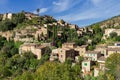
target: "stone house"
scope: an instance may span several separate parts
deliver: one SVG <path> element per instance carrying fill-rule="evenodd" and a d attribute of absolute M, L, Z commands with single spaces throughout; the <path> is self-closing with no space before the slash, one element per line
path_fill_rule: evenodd
<path fill-rule="evenodd" d="M 41 57 L 44 53 L 45 55 L 45 51 L 48 47 L 41 45 L 33 43 L 25 43 L 21 45 L 19 49 L 19 54 L 21 54 L 27 52 L 31 52 L 38 57 L 37 58 L 37 59 L 41 59 Z"/>
<path fill-rule="evenodd" d="M 100 69 L 98 68 L 94 68 L 94 77 L 98 77 L 99 75 Z"/>
<path fill-rule="evenodd" d="M 120 42 L 116 42 L 116 44 L 115 42 L 113 46 L 108 46 L 107 51 L 107 57 L 108 57 L 112 54 L 116 53 L 120 53 Z"/>
<path fill-rule="evenodd" d="M 38 37 L 38 36 L 41 37 L 46 37 L 47 35 L 47 29 L 43 27 L 42 27 L 36 31 L 35 34 L 35 39 L 39 38 Z"/>
<path fill-rule="evenodd" d="M 50 61 L 58 60 L 59 54 L 59 49 L 53 49 L 51 54 L 50 57 Z"/>
<path fill-rule="evenodd" d="M 7 40 L 8 41 L 13 39 L 13 32 L 9 31 L 5 31 L 7 32 L 0 32 L 0 34 L 1 36 L 6 38 Z"/>
<path fill-rule="evenodd" d="M 69 28 L 73 29 L 78 30 L 78 26 L 77 25 L 69 24 Z"/>
<path fill-rule="evenodd" d="M 75 56 L 78 56 L 78 51 L 73 50 L 75 49 L 65 48 L 60 48 L 56 49 L 53 49 L 50 57 L 50 61 L 52 61 L 58 59 L 59 61 L 63 63 L 64 62 L 68 59 L 66 58 L 70 58 L 74 60 L 75 60 Z"/>
<path fill-rule="evenodd" d="M 120 42 L 117 42 L 113 44 L 116 46 L 120 46 Z"/>
<path fill-rule="evenodd" d="M 84 32 L 84 28 L 79 28 L 80 31 Z"/>
<path fill-rule="evenodd" d="M 74 60 L 75 60 L 75 56 L 79 55 L 78 54 L 78 52 L 73 49 L 63 48 L 64 49 L 59 49 L 60 54 L 59 52 L 59 58 L 60 62 L 64 62 L 68 59 L 66 58 L 70 58 Z"/>
<path fill-rule="evenodd" d="M 83 56 L 84 58 L 85 54 L 86 50 L 87 52 L 88 45 L 81 45 L 83 46 L 78 46 L 74 49 L 79 52 L 79 56 Z"/>
<path fill-rule="evenodd" d="M 62 43 L 62 48 L 54 49 L 53 49 L 51 54 L 50 61 L 54 61 L 52 60 L 58 59 L 61 63 L 62 61 L 62 63 L 66 61 L 67 58 L 71 58 L 71 59 L 75 60 L 75 57 L 79 55 L 79 51 L 78 51 L 74 49 L 78 46 L 74 43 L 64 43 L 63 45 Z"/>
<path fill-rule="evenodd" d="M 99 69 L 103 71 L 104 73 L 105 69 L 105 64 L 106 58 L 103 56 L 100 57 L 100 59 L 99 57 L 97 61 L 99 65 Z"/>
<path fill-rule="evenodd" d="M 72 43 L 66 43 L 62 44 L 62 48 L 76 48 L 77 46 L 74 42 Z"/>
<path fill-rule="evenodd" d="M 72 58 L 73 60 L 77 59 L 78 56 L 84 56 L 86 51 L 87 51 L 87 49 L 88 45 L 77 46 L 75 43 L 64 43 L 63 45 L 62 43 L 62 48 L 54 49 L 52 51 L 50 60 L 52 61 L 56 59 L 60 60 L 62 62 L 66 62 L 64 61 L 68 58 Z"/>
<path fill-rule="evenodd" d="M 89 60 L 93 61 L 97 61 L 99 57 L 100 58 L 101 57 L 101 53 L 98 51 L 86 51 L 85 56 L 86 59 Z"/>
<path fill-rule="evenodd" d="M 11 20 L 13 15 L 12 13 L 5 13 L 7 14 L 3 14 L 3 16 L 2 20 L 9 19 Z"/>
<path fill-rule="evenodd" d="M 25 17 L 30 20 L 35 17 L 39 17 L 37 16 L 39 15 L 35 14 L 29 12 L 25 12 Z"/>
<path fill-rule="evenodd" d="M 83 61 L 82 62 L 82 72 L 85 73 L 90 72 L 92 64 L 90 60 L 85 60 Z"/>
<path fill-rule="evenodd" d="M 107 46 L 105 45 L 100 45 L 96 46 L 96 47 L 94 51 L 98 51 L 102 53 L 100 54 L 106 57 L 107 55 Z"/>
<path fill-rule="evenodd" d="M 118 48 L 108 48 L 107 51 L 107 57 L 108 57 L 112 54 L 116 53 L 120 53 L 120 47 Z"/>
<path fill-rule="evenodd" d="M 77 32 L 78 36 L 82 36 L 83 35 L 83 31 L 79 30 L 77 30 Z"/>
<path fill-rule="evenodd" d="M 118 34 L 116 35 L 120 35 L 120 29 L 115 29 L 111 28 L 109 29 L 105 29 L 105 33 L 104 34 L 103 39 L 105 39 L 110 36 L 110 33 L 115 32 Z"/>

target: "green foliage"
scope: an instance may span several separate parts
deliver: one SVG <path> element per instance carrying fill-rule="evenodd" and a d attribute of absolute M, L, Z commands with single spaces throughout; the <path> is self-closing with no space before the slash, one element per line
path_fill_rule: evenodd
<path fill-rule="evenodd" d="M 2 21 L 3 15 L 0 14 L 0 21 Z"/>
<path fill-rule="evenodd" d="M 27 28 L 25 27 L 30 25 L 30 24 L 23 22 L 24 23 L 17 24 L 16 28 L 18 29 L 22 29 Z"/>
<path fill-rule="evenodd" d="M 120 36 L 116 36 L 115 39 L 115 41 L 120 41 Z"/>
<path fill-rule="evenodd" d="M 79 56 L 78 59 L 78 60 L 80 64 L 81 66 L 81 64 L 84 59 L 84 57 L 83 56 Z"/>
<path fill-rule="evenodd" d="M 12 21 L 8 20 L 5 20 L 1 22 L 0 25 L 0 30 L 4 32 L 5 31 L 12 30 L 16 27 L 16 23 L 15 25 Z"/>
<path fill-rule="evenodd" d="M 96 80 L 98 79 L 92 76 L 88 75 L 86 76 L 85 76 L 84 80 Z"/>
<path fill-rule="evenodd" d="M 13 41 L 9 41 L 11 42 L 5 42 L 3 48 L 2 46 L 1 52 L 5 54 L 4 55 L 8 56 L 6 57 L 11 57 L 16 54 L 18 54 L 18 48 L 16 48 Z"/>
<path fill-rule="evenodd" d="M 88 48 L 90 50 L 94 50 L 95 48 L 95 46 L 93 45 L 89 45 Z"/>
<path fill-rule="evenodd" d="M 25 21 L 25 16 L 24 12 L 22 12 L 20 13 L 14 14 L 12 18 L 12 20 L 16 25 L 21 23 Z"/>
<path fill-rule="evenodd" d="M 35 73 L 35 79 L 38 80 L 80 80 L 80 75 L 81 77 L 79 70 L 80 70 L 79 67 L 76 66 L 72 68 L 70 66 L 63 64 L 61 64 L 57 62 L 46 62 L 46 63 L 40 66 Z"/>
<path fill-rule="evenodd" d="M 34 19 L 33 17 L 30 24 L 39 25 L 40 23 L 40 17 L 35 17 Z"/>
<path fill-rule="evenodd" d="M 80 38 L 82 39 L 77 39 L 76 38 L 75 43 L 80 46 L 86 44 L 86 39 L 84 38 Z"/>
<path fill-rule="evenodd" d="M 22 75 L 18 76 L 12 80 L 34 80 L 34 78 L 31 73 L 31 72 L 26 71 L 26 73 L 25 71 Z"/>
<path fill-rule="evenodd" d="M 67 61 L 66 59 L 65 64 L 72 65 L 73 59 L 71 58 L 67 58 Z"/>
<path fill-rule="evenodd" d="M 117 36 L 117 33 L 116 32 L 112 32 L 111 34 L 110 32 L 110 38 L 113 38 Z"/>
<path fill-rule="evenodd" d="M 18 41 L 16 42 L 15 43 L 15 47 L 18 48 L 20 47 L 21 44 L 22 46 L 23 42 Z"/>
<path fill-rule="evenodd" d="M 43 55 L 40 60 L 39 63 L 39 65 L 41 65 L 45 63 L 45 62 L 49 60 L 51 51 L 51 49 L 47 48 L 44 53 L 46 54 L 43 54 Z"/>
<path fill-rule="evenodd" d="M 120 74 L 120 66 L 119 68 L 120 64 L 120 59 L 119 61 L 120 57 L 120 54 L 118 53 L 113 53 L 115 54 L 111 54 L 107 59 L 105 64 L 106 68 L 106 73 L 107 73 L 115 77 L 115 79 L 120 79 L 120 76 L 117 74 Z"/>
<path fill-rule="evenodd" d="M 71 41 L 70 42 L 74 41 L 78 39 L 78 35 L 75 29 L 69 29 L 67 35 L 67 41 Z"/>
<path fill-rule="evenodd" d="M 97 24 L 93 26 L 93 30 L 95 34 L 97 33 L 101 33 L 101 29 L 99 25 Z"/>
<path fill-rule="evenodd" d="M 12 75 L 14 75 L 14 76 L 19 74 L 23 74 L 21 73 L 25 70 L 29 70 L 27 71 L 32 70 L 33 72 L 36 68 L 38 64 L 38 60 L 36 58 L 32 53 L 28 52 L 29 53 L 24 53 L 22 56 L 18 54 L 15 55 L 8 59 L 5 66 L 6 66 L 12 71 Z"/>
<path fill-rule="evenodd" d="M 6 38 L 0 36 L 0 51 L 6 41 Z"/>
<path fill-rule="evenodd" d="M 6 67 L 0 66 L 0 79 L 3 78 L 4 78 L 8 77 L 12 75 L 11 71 Z"/>

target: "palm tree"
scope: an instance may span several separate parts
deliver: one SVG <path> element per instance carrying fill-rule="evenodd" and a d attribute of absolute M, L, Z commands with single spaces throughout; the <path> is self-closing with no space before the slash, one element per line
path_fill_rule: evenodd
<path fill-rule="evenodd" d="M 40 12 L 40 11 L 39 7 L 37 10 L 36 9 L 38 16 Z"/>

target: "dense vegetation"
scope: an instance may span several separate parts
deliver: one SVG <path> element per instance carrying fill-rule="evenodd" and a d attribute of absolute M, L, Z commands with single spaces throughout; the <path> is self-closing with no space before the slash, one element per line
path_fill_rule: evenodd
<path fill-rule="evenodd" d="M 60 80 L 79 80 L 81 78 L 82 80 L 81 73 L 81 69 L 79 64 L 74 65 L 76 66 L 71 67 L 72 64 L 71 63 L 69 60 L 64 64 L 59 63 L 58 61 L 52 62 L 45 62 L 49 60 L 49 55 L 50 57 L 49 53 L 51 52 L 50 50 L 46 50 L 46 54 L 39 60 L 37 60 L 35 55 L 34 55 L 30 52 L 25 53 L 21 56 L 22 55 L 18 54 L 18 46 L 20 45 L 20 41 L 19 44 L 15 43 L 12 41 L 6 41 L 6 39 L 2 37 L 0 37 L 0 44 L 3 44 L 0 47 L 1 48 L 0 53 L 1 57 L 0 55 L 0 79 L 5 79 L 22 80 L 20 79 L 25 80 L 35 80 L 33 79 L 40 80 L 57 80 L 55 79 Z"/>
<path fill-rule="evenodd" d="M 120 60 L 120 54 L 115 54 L 110 56 L 106 61 L 106 69 L 105 74 L 101 72 L 99 77 L 95 77 L 88 75 L 84 78 L 82 76 L 81 67 L 81 63 L 83 59 L 83 57 L 79 57 L 79 62 L 73 66 L 72 62 L 69 58 L 65 63 L 62 64 L 58 61 L 57 60 L 53 62 L 49 62 L 49 60 L 51 49 L 45 51 L 46 54 L 42 56 L 43 57 L 39 60 L 37 60 L 35 55 L 34 55 L 30 52 L 25 53 L 22 55 L 18 54 L 19 52 L 18 53 L 19 46 L 23 43 L 21 42 L 7 41 L 6 38 L 0 36 L 0 80 L 10 80 L 8 79 L 17 80 L 113 80 L 118 79 L 120 78 L 119 73 L 120 67 L 119 69 L 120 63 L 119 58 Z M 93 50 L 96 46 L 97 44 L 106 43 L 111 41 L 112 42 L 120 41 L 120 36 L 116 35 L 118 34 L 114 32 L 112 33 L 110 33 L 110 35 L 106 40 L 106 41 L 102 39 L 104 32 L 104 28 L 100 28 L 100 24 L 94 24 L 96 25 L 92 25 L 91 28 L 93 31 L 94 32 L 90 32 L 88 27 L 86 27 L 86 32 L 84 32 L 82 36 L 78 36 L 77 31 L 76 29 L 70 29 L 69 26 L 63 26 L 59 25 L 47 26 L 47 34 L 45 38 L 47 38 L 44 40 L 40 39 L 40 36 L 38 36 L 38 42 L 52 42 L 52 45 L 56 47 L 61 47 L 62 45 L 62 43 L 69 42 L 74 42 L 78 45 L 80 46 L 86 44 L 88 44 L 88 48 L 89 50 Z M 4 32 L 7 31 L 17 29 L 23 29 L 27 26 L 30 25 L 43 26 L 44 24 L 48 24 L 56 22 L 56 20 L 51 17 L 46 15 L 33 18 L 30 20 L 25 17 L 25 13 L 23 12 L 15 14 L 14 14 L 12 19 L 11 20 L 7 19 L 2 21 L 2 18 L 0 14 L 0 31 Z M 61 22 L 61 23 L 65 23 L 62 19 Z M 89 44 L 88 40 L 92 40 L 91 41 Z M 45 37 L 43 35 L 43 34 L 41 36 Z M 119 28 L 119 26 L 116 27 Z M 60 32 L 60 36 L 59 34 Z"/>

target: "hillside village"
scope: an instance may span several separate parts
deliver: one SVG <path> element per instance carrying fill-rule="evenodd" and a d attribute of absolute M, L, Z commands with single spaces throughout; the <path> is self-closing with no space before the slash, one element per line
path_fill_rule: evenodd
<path fill-rule="evenodd" d="M 113 20 L 111 19 L 108 21 L 103 22 L 89 26 L 81 28 L 76 25 L 70 24 L 66 22 L 63 20 L 55 20 L 52 16 L 48 16 L 46 15 L 39 18 L 39 15 L 28 12 L 25 12 L 24 11 L 26 23 L 28 21 L 29 24 L 20 25 L 15 28 L 11 29 L 13 30 L 0 31 L 0 34 L 1 36 L 6 38 L 8 42 L 9 41 L 20 42 L 22 43 L 19 48 L 19 54 L 21 55 L 26 52 L 31 52 L 35 55 L 39 61 L 43 55 L 50 49 L 52 51 L 48 54 L 50 55 L 49 60 L 50 61 L 59 61 L 61 64 L 65 62 L 69 59 L 72 61 L 72 66 L 73 66 L 77 63 L 79 63 L 79 58 L 80 56 L 84 58 L 82 62 L 81 63 L 82 72 L 82 76 L 90 75 L 95 77 L 99 76 L 99 72 L 103 72 L 104 74 L 105 70 L 110 70 L 105 67 L 105 62 L 107 58 L 111 55 L 115 53 L 120 53 L 120 39 L 118 39 L 118 38 L 120 35 L 120 24 L 117 19 L 119 19 L 120 19 L 119 17 L 117 18 L 115 17 Z M 7 13 L 5 14 L 1 14 L 0 16 L 2 16 L 1 21 L 3 21 L 7 19 L 10 20 L 12 20 L 14 15 L 13 13 Z M 60 43 L 59 39 L 65 40 L 63 42 L 61 41 Z M 46 20 L 48 20 L 48 22 L 42 22 Z M 68 30 L 68 31 L 64 31 L 64 29 Z M 77 40 L 75 39 L 76 37 L 74 36 L 77 36 Z M 115 35 L 117 38 L 113 38 Z M 67 40 L 62 39 L 63 37 Z M 71 30 L 70 33 L 69 32 L 69 30 Z M 113 41 L 110 40 L 112 39 Z M 34 22 L 33 20 L 34 18 Z M 99 28 L 98 26 L 99 24 Z"/>

